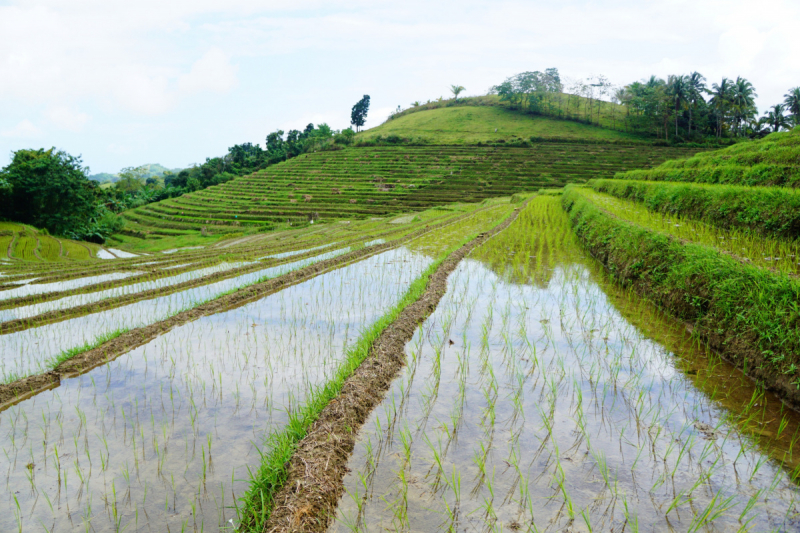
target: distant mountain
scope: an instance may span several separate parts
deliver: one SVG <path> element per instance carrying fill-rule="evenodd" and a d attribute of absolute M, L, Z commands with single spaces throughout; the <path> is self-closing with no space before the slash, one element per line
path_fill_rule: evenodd
<path fill-rule="evenodd" d="M 157 164 L 146 164 L 141 166 L 147 169 L 148 173 L 144 177 L 161 177 L 167 170 L 175 174 L 184 169 L 178 168 L 170 169 L 161 165 L 156 163 Z M 104 173 L 98 173 L 87 176 L 92 180 L 102 183 L 107 182 L 116 182 L 118 179 L 118 174 Z"/>

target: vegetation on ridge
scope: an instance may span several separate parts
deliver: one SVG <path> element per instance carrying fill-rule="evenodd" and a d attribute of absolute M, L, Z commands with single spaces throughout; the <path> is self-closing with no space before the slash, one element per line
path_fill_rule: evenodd
<path fill-rule="evenodd" d="M 721 150 L 699 153 L 687 159 L 670 160 L 650 170 L 636 170 L 616 175 L 620 179 L 677 181 L 758 186 L 784 186 L 795 187 L 800 186 L 800 126 L 789 132 L 774 133 L 760 140 L 748 143 L 741 143 Z"/>

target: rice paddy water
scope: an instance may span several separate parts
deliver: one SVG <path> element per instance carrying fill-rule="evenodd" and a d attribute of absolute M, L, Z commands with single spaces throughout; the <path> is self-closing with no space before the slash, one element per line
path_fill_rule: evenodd
<path fill-rule="evenodd" d="M 0 413 L 0 447 L 4 456 L 5 484 L 0 530 L 97 531 L 215 531 L 236 517 L 235 500 L 248 486 L 248 470 L 259 467 L 259 449 L 269 432 L 281 427 L 290 411 L 302 401 L 309 390 L 323 382 L 364 326 L 368 326 L 398 299 L 432 260 L 402 247 L 325 274 L 239 308 L 199 319 L 177 328 L 111 362 Z"/>
<path fill-rule="evenodd" d="M 450 277 L 446 296 L 406 347 L 408 366 L 360 432 L 333 531 L 794 531 L 800 528 L 797 442 L 800 437 L 800 417 L 691 338 L 683 325 L 663 316 L 644 300 L 619 288 L 580 250 L 556 198 L 537 197 L 511 227 L 475 251 Z"/>

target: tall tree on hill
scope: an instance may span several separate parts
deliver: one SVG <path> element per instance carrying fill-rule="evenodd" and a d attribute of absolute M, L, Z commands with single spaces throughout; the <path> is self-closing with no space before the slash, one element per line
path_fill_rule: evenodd
<path fill-rule="evenodd" d="M 681 75 L 670 75 L 667 82 L 667 90 L 673 102 L 675 114 L 675 136 L 678 137 L 678 120 L 681 110 L 688 107 L 690 96 L 690 89 L 687 76 Z"/>
<path fill-rule="evenodd" d="M 794 126 L 800 126 L 800 87 L 793 87 L 785 96 L 784 105 L 786 110 L 792 115 Z"/>
<path fill-rule="evenodd" d="M 458 96 L 459 94 L 465 90 L 465 87 L 464 87 L 460 85 L 451 85 L 450 88 L 451 93 L 454 95 L 454 98 L 457 102 Z"/>
<path fill-rule="evenodd" d="M 731 100 L 732 111 L 737 133 L 741 135 L 742 124 L 757 115 L 757 110 L 755 104 L 755 97 L 757 97 L 754 86 L 747 80 L 738 76 L 733 85 L 733 94 Z"/>
<path fill-rule="evenodd" d="M 790 122 L 784 113 L 784 108 L 782 104 L 777 104 L 779 105 L 772 106 L 768 112 L 766 112 L 764 118 L 766 123 L 772 128 L 773 132 L 778 132 L 781 128 L 790 126 Z"/>
<path fill-rule="evenodd" d="M 357 102 L 353 107 L 351 113 L 351 124 L 356 126 L 356 131 L 365 124 L 370 102 L 370 95 L 364 95 L 362 99 Z"/>
<path fill-rule="evenodd" d="M 688 75 L 686 80 L 689 103 L 688 109 L 689 113 L 688 134 L 690 137 L 693 116 L 695 113 L 700 103 L 705 103 L 703 95 L 706 91 L 706 77 L 695 71 Z"/>

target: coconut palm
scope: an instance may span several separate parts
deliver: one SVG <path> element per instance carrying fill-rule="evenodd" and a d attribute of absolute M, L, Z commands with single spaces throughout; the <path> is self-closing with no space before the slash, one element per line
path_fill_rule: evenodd
<path fill-rule="evenodd" d="M 794 126 L 800 126 L 800 87 L 796 87 L 789 90 L 789 91 L 785 96 L 784 104 L 785 108 L 792 116 Z"/>
<path fill-rule="evenodd" d="M 733 93 L 730 101 L 732 110 L 737 127 L 737 129 L 741 134 L 741 126 L 743 122 L 757 114 L 757 110 L 755 104 L 755 97 L 757 97 L 754 86 L 747 80 L 738 76 L 736 80 L 733 84 Z"/>
<path fill-rule="evenodd" d="M 681 75 L 670 75 L 667 82 L 668 93 L 673 101 L 675 113 L 675 135 L 678 136 L 678 120 L 681 109 L 685 109 L 688 105 L 689 101 L 689 88 L 687 76 Z"/>
<path fill-rule="evenodd" d="M 790 127 L 790 122 L 784 114 L 784 107 L 781 103 L 772 107 L 764 116 L 766 123 L 770 125 L 774 132 L 778 132 L 782 127 Z"/>
<path fill-rule="evenodd" d="M 698 103 L 702 101 L 704 102 L 703 93 L 707 92 L 706 83 L 706 78 L 696 71 L 688 75 L 686 81 L 688 88 L 689 108 L 689 117 L 688 134 L 691 135 L 691 128 L 693 116 L 693 112 L 697 107 Z"/>
<path fill-rule="evenodd" d="M 459 94 L 465 90 L 466 89 L 462 86 L 458 85 L 451 85 L 450 90 L 454 95 L 454 98 L 457 100 Z"/>
<path fill-rule="evenodd" d="M 717 138 L 721 137 L 723 124 L 730 110 L 732 97 L 734 92 L 733 84 L 729 78 L 723 78 L 720 84 L 713 83 L 710 93 L 712 97 L 709 104 L 714 108 L 717 119 Z"/>

